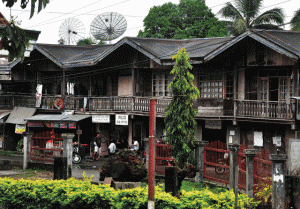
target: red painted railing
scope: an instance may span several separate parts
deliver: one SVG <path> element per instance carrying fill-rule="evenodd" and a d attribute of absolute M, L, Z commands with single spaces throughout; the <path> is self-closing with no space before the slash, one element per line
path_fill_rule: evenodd
<path fill-rule="evenodd" d="M 155 149 L 156 153 L 155 160 L 155 172 L 165 173 L 165 167 L 168 166 L 170 161 L 174 161 L 174 159 L 172 156 L 172 145 L 162 144 L 155 144 Z"/>
<path fill-rule="evenodd" d="M 62 157 L 63 155 L 63 139 L 60 135 L 56 133 L 51 135 L 52 134 L 48 131 L 46 132 L 36 133 L 31 139 L 31 143 L 30 156 L 31 160 L 42 161 L 47 161 L 51 162 L 54 161 L 54 157 Z"/>

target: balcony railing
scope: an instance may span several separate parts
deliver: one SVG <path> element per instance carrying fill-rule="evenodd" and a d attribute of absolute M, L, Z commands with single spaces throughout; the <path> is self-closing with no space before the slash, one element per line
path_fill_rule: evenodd
<path fill-rule="evenodd" d="M 216 102 L 210 101 L 210 103 L 206 100 L 198 99 L 195 103 L 194 107 L 198 110 L 198 117 L 232 117 L 234 116 L 239 117 L 263 119 L 274 119 L 289 120 L 293 119 L 293 114 L 295 109 L 294 104 L 288 104 L 284 102 L 270 102 L 250 100 L 238 100 L 233 102 L 232 100 L 220 100 Z M 69 96 L 65 96 L 64 105 L 65 109 L 70 110 L 96 112 L 128 112 L 145 114 L 149 113 L 150 97 L 136 97 L 132 96 L 126 97 L 119 96 L 107 97 L 91 97 Z M 36 103 L 36 96 L 32 94 L 31 95 L 11 94 L 2 94 L 0 97 L 0 109 L 12 109 L 16 106 L 35 107 Z M 60 94 L 57 96 L 43 95 L 40 108 L 53 110 L 56 109 L 55 104 L 56 99 L 61 98 Z M 164 114 L 167 107 L 172 100 L 169 98 L 157 98 L 156 103 L 156 108 L 157 114 Z"/>
<path fill-rule="evenodd" d="M 293 104 L 289 104 L 285 102 L 263 101 L 245 100 L 241 100 L 243 101 L 235 101 L 236 109 L 236 116 L 244 117 L 263 118 L 285 119 L 291 119 L 293 118 L 294 106 Z"/>

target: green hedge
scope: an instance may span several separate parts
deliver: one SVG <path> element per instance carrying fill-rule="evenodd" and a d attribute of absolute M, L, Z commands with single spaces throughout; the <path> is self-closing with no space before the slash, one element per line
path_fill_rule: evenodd
<path fill-rule="evenodd" d="M 45 208 L 79 209 L 86 208 L 110 208 L 115 209 L 128 208 L 147 209 L 148 191 L 148 187 L 140 187 L 133 189 L 120 190 L 116 191 L 107 185 L 95 185 L 86 177 L 84 182 L 73 178 L 66 180 L 29 180 L 21 179 L 17 180 L 9 178 L 0 178 L 0 205 L 4 208 L 12 208 L 16 209 L 21 208 L 32 208 L 36 209 Z M 222 192 L 218 194 L 214 193 L 207 188 L 202 191 L 191 191 L 189 192 L 183 191 L 180 199 L 174 197 L 170 194 L 165 192 L 157 185 L 155 193 L 155 208 L 171 209 L 210 208 L 234 208 L 234 193 L 231 191 Z M 244 195 L 239 195 L 239 205 L 243 208 L 254 208 L 258 203 L 248 198 Z"/>

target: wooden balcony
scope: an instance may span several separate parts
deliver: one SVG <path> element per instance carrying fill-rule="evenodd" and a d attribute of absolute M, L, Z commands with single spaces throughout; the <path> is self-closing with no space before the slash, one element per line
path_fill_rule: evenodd
<path fill-rule="evenodd" d="M 198 110 L 197 118 L 225 117 L 228 119 L 232 118 L 264 119 L 268 120 L 270 119 L 293 120 L 293 114 L 295 109 L 294 104 L 288 104 L 284 102 L 267 102 L 251 100 L 244 100 L 240 101 L 226 100 L 221 99 L 215 100 L 208 100 L 198 99 L 195 103 L 194 108 Z M 116 96 L 110 97 L 90 97 L 70 96 L 66 96 L 64 102 L 65 102 L 64 106 L 66 110 L 84 111 L 92 113 L 97 112 L 114 113 L 123 112 L 135 114 L 148 115 L 149 111 L 150 97 L 133 97 L 135 96 L 127 97 Z M 0 97 L 0 109 L 13 109 L 13 107 L 18 106 L 30 107 L 34 108 L 36 104 L 35 95 L 7 94 L 2 94 Z M 40 109 L 57 110 L 54 104 L 56 99 L 61 98 L 60 94 L 57 96 L 43 95 Z M 158 116 L 165 116 L 165 111 L 171 100 L 170 98 L 157 98 L 156 103 L 156 111 Z"/>
<path fill-rule="evenodd" d="M 292 120 L 293 118 L 293 114 L 295 109 L 294 104 L 290 103 L 289 104 L 285 102 L 267 101 L 244 100 L 243 100 L 241 101 L 235 101 L 236 112 L 236 116 L 239 117 L 260 118 L 271 119 L 275 119 Z"/>

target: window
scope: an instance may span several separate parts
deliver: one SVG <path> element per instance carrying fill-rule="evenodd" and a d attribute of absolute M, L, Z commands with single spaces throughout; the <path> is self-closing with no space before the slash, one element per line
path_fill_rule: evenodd
<path fill-rule="evenodd" d="M 153 79 L 152 88 L 153 96 L 172 96 L 171 93 L 171 91 L 167 89 L 168 86 L 171 82 L 173 78 L 174 77 L 167 73 L 153 73 Z"/>
<path fill-rule="evenodd" d="M 200 98 L 223 98 L 223 75 L 210 75 L 206 76 L 201 75 L 200 78 Z"/>

